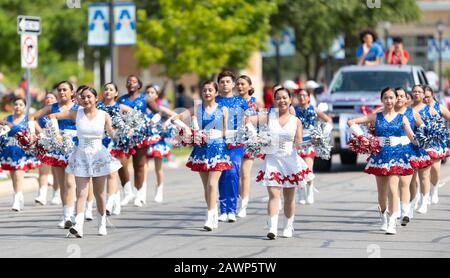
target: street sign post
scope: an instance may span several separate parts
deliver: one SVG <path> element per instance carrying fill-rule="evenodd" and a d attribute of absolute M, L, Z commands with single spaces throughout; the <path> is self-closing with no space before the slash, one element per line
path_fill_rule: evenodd
<path fill-rule="evenodd" d="M 26 82 L 27 112 L 26 111 L 28 117 L 31 105 L 30 85 L 31 87 L 31 68 L 36 68 L 38 64 L 38 41 L 37 37 L 41 32 L 41 26 L 40 17 L 19 15 L 17 18 L 17 31 L 21 36 L 20 51 L 21 49 L 21 64 L 22 68 L 26 68 Z"/>

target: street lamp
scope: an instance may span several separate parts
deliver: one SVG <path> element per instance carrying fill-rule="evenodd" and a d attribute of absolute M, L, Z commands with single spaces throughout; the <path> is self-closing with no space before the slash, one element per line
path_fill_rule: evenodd
<path fill-rule="evenodd" d="M 388 45 L 389 31 L 391 27 L 391 23 L 389 21 L 385 21 L 383 25 L 384 33 L 385 44 L 385 48 L 386 50 L 388 49 Z"/>
<path fill-rule="evenodd" d="M 442 89 L 442 73 L 443 75 L 442 68 L 442 37 L 445 26 L 442 20 L 440 18 L 439 20 L 436 24 L 436 27 L 438 32 L 439 50 L 438 48 L 439 70 L 439 93 Z"/>

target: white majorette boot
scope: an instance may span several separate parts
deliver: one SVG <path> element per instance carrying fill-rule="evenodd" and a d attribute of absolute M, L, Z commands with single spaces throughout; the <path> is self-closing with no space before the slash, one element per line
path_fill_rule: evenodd
<path fill-rule="evenodd" d="M 12 209 L 13 211 L 17 211 L 17 212 L 21 211 L 24 207 L 24 199 L 23 194 L 22 192 L 18 192 L 14 194 Z"/>
<path fill-rule="evenodd" d="M 396 225 L 397 219 L 395 215 L 398 213 L 393 213 L 393 215 L 386 214 L 388 215 L 388 224 L 386 232 L 387 235 L 395 235 L 396 233 Z"/>
<path fill-rule="evenodd" d="M 60 191 L 59 189 L 55 191 L 54 190 L 52 198 L 50 203 L 53 205 L 61 205 L 62 203 L 62 201 L 60 195 Z"/>
<path fill-rule="evenodd" d="M 409 216 L 411 209 L 411 204 L 409 203 L 400 203 L 401 205 L 401 226 L 406 226 L 410 221 L 410 216 Z"/>
<path fill-rule="evenodd" d="M 106 224 L 107 222 L 106 214 L 102 215 L 99 212 L 98 214 L 98 235 L 102 236 L 106 236 L 107 234 Z"/>
<path fill-rule="evenodd" d="M 137 190 L 134 202 L 134 205 L 137 207 L 142 207 L 145 203 L 146 205 L 146 186 L 145 184 L 138 190 Z"/>
<path fill-rule="evenodd" d="M 237 221 L 235 213 L 228 213 L 227 218 L 228 216 L 228 222 L 231 222 L 232 223 Z"/>
<path fill-rule="evenodd" d="M 111 212 L 114 204 L 115 194 L 115 193 L 108 195 L 107 198 L 105 206 L 106 215 L 111 215 Z"/>
<path fill-rule="evenodd" d="M 214 209 L 214 213 L 213 226 L 214 229 L 218 229 L 218 225 L 219 219 L 217 218 L 219 218 L 218 214 L 218 210 L 217 205 Z"/>
<path fill-rule="evenodd" d="M 46 185 L 39 188 L 38 195 L 35 199 L 35 202 L 41 205 L 46 205 L 47 200 L 47 196 L 48 186 Z"/>
<path fill-rule="evenodd" d="M 123 206 L 127 205 L 134 197 L 133 189 L 129 180 L 123 187 L 123 191 L 124 195 L 122 199 L 121 204 Z"/>
<path fill-rule="evenodd" d="M 382 213 L 380 208 L 379 207 L 381 221 L 381 225 L 380 230 L 383 231 L 387 231 L 388 227 L 388 213 L 387 209 Z"/>
<path fill-rule="evenodd" d="M 297 202 L 303 205 L 307 204 L 306 203 L 306 186 L 302 186 L 298 188 L 297 193 Z"/>
<path fill-rule="evenodd" d="M 82 238 L 83 236 L 83 230 L 84 220 L 85 216 L 84 213 L 80 213 L 76 215 L 75 220 L 75 225 L 72 226 L 69 230 L 70 234 L 72 234 L 76 237 L 78 238 Z"/>
<path fill-rule="evenodd" d="M 267 235 L 268 238 L 272 240 L 276 239 L 277 235 L 278 225 L 278 213 L 277 215 L 271 216 L 268 220 L 267 225 L 269 229 L 269 231 Z"/>
<path fill-rule="evenodd" d="M 241 202 L 241 207 L 237 215 L 237 216 L 241 218 L 245 218 L 247 214 L 246 211 L 246 210 L 248 206 L 249 198 L 247 197 L 245 198 L 243 198 Z"/>
<path fill-rule="evenodd" d="M 62 229 L 68 229 L 73 226 L 72 215 L 73 217 L 74 211 L 74 207 L 70 207 L 64 206 L 63 209 L 63 220 L 59 222 L 57 226 Z"/>
<path fill-rule="evenodd" d="M 156 186 L 156 192 L 155 194 L 154 201 L 158 203 L 162 203 L 163 201 L 163 188 L 164 184 L 161 184 Z"/>
<path fill-rule="evenodd" d="M 430 196 L 430 194 L 428 193 L 424 195 L 422 194 L 420 195 L 423 195 L 420 202 L 419 207 L 417 210 L 418 213 L 423 214 L 427 213 L 427 208 Z"/>
<path fill-rule="evenodd" d="M 207 231 L 212 231 L 214 226 L 214 221 L 215 209 L 214 209 L 207 211 L 207 218 L 204 224 L 204 226 L 203 228 Z"/>
<path fill-rule="evenodd" d="M 430 198 L 430 204 L 438 204 L 439 202 L 438 194 L 438 190 L 439 186 L 437 185 L 433 185 L 432 183 L 431 187 Z"/>
<path fill-rule="evenodd" d="M 86 202 L 85 216 L 85 220 L 90 221 L 94 220 L 93 219 L 93 203 L 95 202 L 91 201 L 90 202 Z"/>
<path fill-rule="evenodd" d="M 113 204 L 111 214 L 114 215 L 120 215 L 121 211 L 120 191 L 117 191 L 113 196 Z"/>
<path fill-rule="evenodd" d="M 285 215 L 285 225 L 283 231 L 283 237 L 287 238 L 291 238 L 294 230 L 293 226 L 294 220 L 294 216 L 292 216 L 289 218 L 288 219 Z"/>
<path fill-rule="evenodd" d="M 314 191 L 315 189 L 313 183 L 310 183 L 312 184 L 306 186 L 306 204 L 314 204 Z"/>

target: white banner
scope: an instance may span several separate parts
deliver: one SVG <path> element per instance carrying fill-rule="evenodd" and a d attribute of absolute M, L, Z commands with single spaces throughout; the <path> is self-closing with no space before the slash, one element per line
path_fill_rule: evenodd
<path fill-rule="evenodd" d="M 109 32 L 110 28 L 109 19 L 109 4 L 104 4 L 98 3 L 100 4 L 93 4 L 89 5 L 88 14 L 88 46 L 105 46 L 109 44 Z"/>
<path fill-rule="evenodd" d="M 115 45 L 134 45 L 136 42 L 136 7 L 134 3 L 120 3 L 114 5 L 114 20 L 115 24 L 114 41 Z"/>

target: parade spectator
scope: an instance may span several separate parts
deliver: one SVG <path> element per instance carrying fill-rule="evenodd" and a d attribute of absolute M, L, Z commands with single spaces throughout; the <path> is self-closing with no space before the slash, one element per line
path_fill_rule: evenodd
<path fill-rule="evenodd" d="M 383 50 L 380 44 L 376 42 L 377 36 L 375 32 L 371 30 L 365 30 L 360 33 L 360 37 L 362 44 L 358 48 L 356 52 L 357 64 L 360 65 L 377 65 L 381 63 L 381 59 L 383 55 Z"/>
<path fill-rule="evenodd" d="M 402 38 L 398 37 L 394 37 L 393 40 L 393 45 L 391 46 L 389 51 L 386 51 L 385 56 L 387 65 L 388 64 L 400 64 L 402 65 L 407 64 L 410 56 L 408 51 L 404 49 L 403 45 L 403 41 Z"/>

